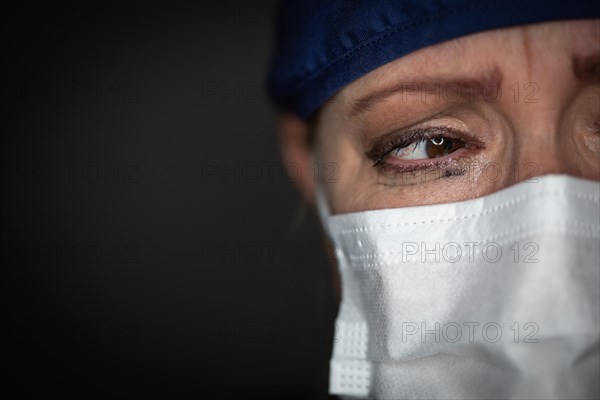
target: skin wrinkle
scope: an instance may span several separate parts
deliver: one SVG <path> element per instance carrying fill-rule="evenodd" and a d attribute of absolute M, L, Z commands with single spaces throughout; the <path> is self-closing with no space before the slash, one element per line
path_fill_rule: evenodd
<path fill-rule="evenodd" d="M 552 61 L 546 60 L 548 52 L 559 53 L 555 37 L 557 35 L 563 37 L 565 33 L 563 25 L 559 24 L 554 29 L 554 33 L 543 25 L 522 27 L 516 29 L 515 34 L 521 36 L 514 43 L 521 46 L 517 54 L 522 53 L 520 59 L 525 77 L 522 82 L 535 82 L 540 80 L 539 75 L 543 76 L 547 73 L 541 66 Z M 544 153 L 549 155 L 548 159 L 557 160 L 560 156 L 557 152 L 555 127 L 559 117 L 555 113 L 553 105 L 547 101 L 542 101 L 538 105 L 540 110 L 544 108 L 544 115 L 537 119 L 541 122 L 533 130 L 521 135 L 514 135 L 517 153 L 519 158 L 527 158 L 530 151 L 525 143 L 535 139 Z M 524 131 L 528 129 L 523 126 L 529 112 L 528 107 L 512 107 L 512 120 L 516 120 L 516 131 Z M 554 161 L 546 168 L 550 171 L 558 171 L 559 168 Z M 546 83 L 545 78 L 541 80 Z M 547 87 L 547 83 L 542 86 Z"/>
<path fill-rule="evenodd" d="M 497 66 L 493 66 L 491 69 L 483 71 L 479 77 L 471 76 L 455 79 L 450 79 L 426 77 L 418 81 L 400 82 L 359 99 L 355 101 L 351 108 L 350 116 L 355 117 L 362 113 L 370 110 L 379 102 L 384 101 L 394 94 L 405 92 L 425 92 L 428 90 L 435 90 L 434 85 L 456 85 L 460 87 L 460 93 L 465 95 L 470 99 L 476 95 L 482 96 L 482 89 L 489 85 L 501 86 L 503 79 L 501 71 Z"/>
<path fill-rule="evenodd" d="M 536 57 L 537 49 L 534 50 L 535 44 L 531 42 L 536 40 L 532 38 L 529 32 L 530 27 L 522 27 L 517 30 L 522 36 L 522 40 L 520 41 L 523 45 L 524 60 L 526 65 L 527 77 L 527 81 L 532 81 L 532 58 Z"/>

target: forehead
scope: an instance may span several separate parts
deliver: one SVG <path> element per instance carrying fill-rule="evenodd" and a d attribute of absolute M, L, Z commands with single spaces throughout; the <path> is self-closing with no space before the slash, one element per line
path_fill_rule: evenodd
<path fill-rule="evenodd" d="M 590 20 L 568 21 L 535 24 L 483 32 L 459 38 L 421 49 L 380 67 L 348 85 L 334 96 L 334 105 L 348 105 L 354 100 L 376 89 L 400 82 L 443 80 L 455 76 L 467 77 L 472 76 L 492 81 L 497 79 L 502 70 L 514 67 L 516 59 L 525 66 L 528 62 L 552 62 L 561 57 L 569 60 L 574 57 L 597 57 L 600 53 L 600 20 Z M 540 54 L 549 59 L 540 60 Z"/>

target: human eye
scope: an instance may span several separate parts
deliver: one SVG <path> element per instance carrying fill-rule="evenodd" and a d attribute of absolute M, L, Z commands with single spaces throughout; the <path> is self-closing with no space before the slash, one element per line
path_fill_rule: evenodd
<path fill-rule="evenodd" d="M 400 173 L 434 169 L 441 170 L 456 166 L 456 161 L 473 154 L 482 147 L 482 141 L 472 135 L 444 126 L 432 127 L 420 128 L 388 134 L 376 141 L 366 155 L 373 160 L 373 166 L 384 172 Z M 457 174 L 444 172 L 441 176 Z"/>
<path fill-rule="evenodd" d="M 466 144 L 462 140 L 439 135 L 430 139 L 423 139 L 413 142 L 408 145 L 401 145 L 393 149 L 383 157 L 392 157 L 404 160 L 416 160 L 438 158 L 453 153 L 459 149 L 464 148 Z"/>

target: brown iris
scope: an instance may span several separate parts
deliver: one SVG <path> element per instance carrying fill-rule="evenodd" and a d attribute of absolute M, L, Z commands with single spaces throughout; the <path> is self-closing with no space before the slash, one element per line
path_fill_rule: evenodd
<path fill-rule="evenodd" d="M 465 144 L 463 141 L 440 136 L 431 139 L 427 141 L 425 151 L 429 158 L 435 158 L 444 156 L 449 154 L 465 146 Z"/>

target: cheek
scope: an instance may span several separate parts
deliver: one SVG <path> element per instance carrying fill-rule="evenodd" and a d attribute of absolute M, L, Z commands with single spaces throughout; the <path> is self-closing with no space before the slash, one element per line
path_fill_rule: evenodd
<path fill-rule="evenodd" d="M 359 178 L 360 174 L 364 167 L 361 162 L 362 157 L 357 150 L 357 146 L 352 141 L 348 134 L 338 127 L 324 125 L 319 133 L 319 139 L 315 145 L 316 158 L 312 169 L 316 182 L 323 186 L 330 203 L 331 212 L 335 214 L 343 212 L 348 201 L 352 201 L 353 196 L 364 191 L 359 182 L 366 182 Z"/>
<path fill-rule="evenodd" d="M 327 160 L 323 166 L 328 167 L 330 171 L 335 171 L 335 176 L 330 173 L 329 178 L 325 183 L 331 202 L 332 211 L 335 213 L 345 213 L 355 211 L 360 211 L 368 209 L 368 199 L 376 194 L 375 180 L 371 173 L 373 169 L 369 160 L 360 152 L 358 148 L 347 140 L 340 139 L 334 147 L 327 152 L 323 160 Z"/>

